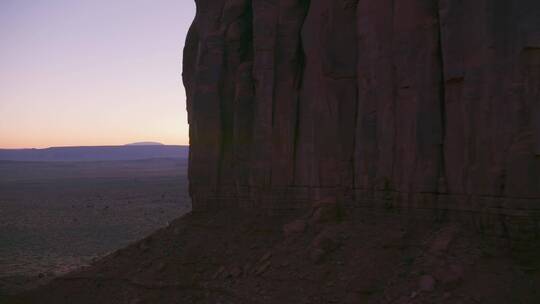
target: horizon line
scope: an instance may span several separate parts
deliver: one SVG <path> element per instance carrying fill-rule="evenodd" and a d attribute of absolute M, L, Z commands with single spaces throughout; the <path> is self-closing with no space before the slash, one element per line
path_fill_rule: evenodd
<path fill-rule="evenodd" d="M 10 148 L 0 147 L 0 150 L 43 150 L 57 148 L 75 148 L 98 147 L 141 147 L 158 146 L 156 147 L 163 146 L 170 146 L 189 147 L 189 144 L 174 144 L 144 145 L 122 144 L 108 144 L 103 145 L 78 145 L 68 146 L 70 145 L 62 146 L 54 146 L 34 148 L 30 148 L 26 147 L 27 148 L 20 147 Z"/>

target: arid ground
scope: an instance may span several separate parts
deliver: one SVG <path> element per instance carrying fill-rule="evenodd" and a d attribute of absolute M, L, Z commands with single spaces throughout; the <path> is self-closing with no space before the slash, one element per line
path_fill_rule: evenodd
<path fill-rule="evenodd" d="M 186 159 L 150 159 L 146 160 L 89 162 L 18 162 L 0 161 L 0 295 L 14 293 L 49 281 L 59 275 L 89 263 L 94 259 L 123 247 L 147 235 L 188 211 L 191 207 L 187 192 Z"/>

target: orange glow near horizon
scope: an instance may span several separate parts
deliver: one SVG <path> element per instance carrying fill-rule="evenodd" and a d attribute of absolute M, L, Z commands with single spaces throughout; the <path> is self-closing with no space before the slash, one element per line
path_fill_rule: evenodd
<path fill-rule="evenodd" d="M 104 138 L 88 139 L 84 141 L 78 141 L 77 139 L 69 138 L 32 138 L 25 138 L 18 140 L 16 139 L 11 142 L 2 142 L 0 145 L 0 149 L 24 149 L 33 148 L 40 149 L 54 147 L 81 146 L 121 146 L 132 143 L 147 141 L 149 140 L 140 140 L 147 137 L 124 137 L 115 139 L 113 138 Z M 182 138 L 178 139 L 172 138 L 173 139 L 165 138 L 157 138 L 156 140 L 152 140 L 152 142 L 158 142 L 167 145 L 180 145 L 185 146 L 189 145 L 189 141 Z"/>

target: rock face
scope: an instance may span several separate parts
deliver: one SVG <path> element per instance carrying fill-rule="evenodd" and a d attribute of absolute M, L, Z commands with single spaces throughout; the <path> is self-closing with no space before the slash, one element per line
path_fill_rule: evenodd
<path fill-rule="evenodd" d="M 514 215 L 528 215 L 540 206 L 540 0 L 473 0 L 197 0 L 197 15 L 189 32 L 184 55 L 184 81 L 187 93 L 191 143 L 189 172 L 194 209 L 201 210 L 226 204 L 251 208 L 294 208 L 312 200 L 333 199 L 377 206 L 390 204 L 399 207 L 455 210 Z"/>

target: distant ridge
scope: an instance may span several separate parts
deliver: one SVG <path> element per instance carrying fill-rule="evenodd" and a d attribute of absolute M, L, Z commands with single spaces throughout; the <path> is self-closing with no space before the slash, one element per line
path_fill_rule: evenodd
<path fill-rule="evenodd" d="M 126 144 L 126 146 L 163 146 L 164 144 L 157 142 L 153 142 L 147 141 L 149 142 L 138 142 Z"/>
<path fill-rule="evenodd" d="M 126 145 L 124 146 L 93 146 L 71 147 L 54 147 L 43 149 L 0 149 L 0 161 L 104 161 L 127 160 L 137 160 L 157 158 L 170 158 L 187 159 L 189 152 L 189 146 L 159 145 Z"/>

